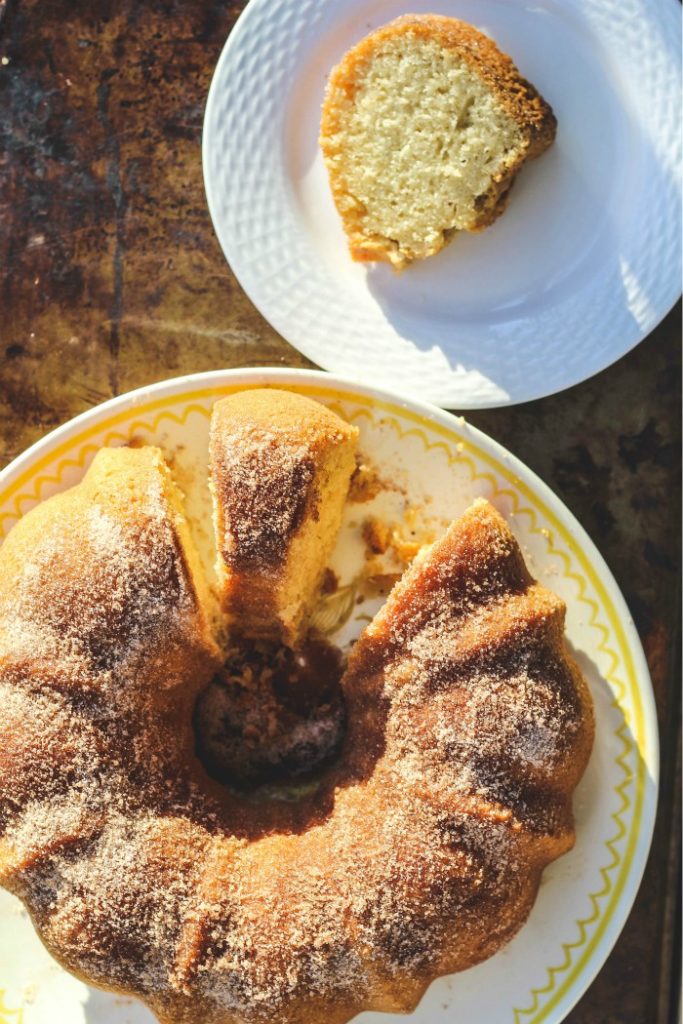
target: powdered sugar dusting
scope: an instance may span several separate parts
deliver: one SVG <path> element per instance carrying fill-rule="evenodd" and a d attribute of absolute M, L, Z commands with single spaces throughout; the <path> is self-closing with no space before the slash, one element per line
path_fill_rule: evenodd
<path fill-rule="evenodd" d="M 128 521 L 106 507 L 106 492 L 101 502 L 80 501 L 76 490 L 60 497 L 60 504 L 54 516 L 44 515 L 39 534 L 24 536 L 21 522 L 7 541 L 10 555 L 16 546 L 20 571 L 13 586 L 0 595 L 0 616 L 3 626 L 0 649 L 13 662 L 39 663 L 64 685 L 125 689 L 136 685 L 139 673 L 144 673 L 147 686 L 156 679 L 172 685 L 174 673 L 173 653 L 177 647 L 194 647 L 203 643 L 196 598 L 185 569 L 180 549 L 160 487 L 153 474 L 144 473 L 146 489 Z M 83 566 L 87 566 L 87 580 L 82 580 Z"/>
<path fill-rule="evenodd" d="M 296 1024 L 304 1020 L 346 1021 L 362 1009 L 409 1010 L 434 976 L 470 966 L 496 951 L 520 927 L 532 905 L 541 869 L 573 842 L 569 798 L 590 750 L 592 722 L 585 686 L 561 649 L 562 604 L 532 583 L 509 531 L 489 506 L 478 504 L 402 578 L 384 609 L 354 647 L 343 682 L 349 726 L 340 763 L 323 778 L 317 793 L 290 807 L 262 807 L 218 790 L 195 764 L 191 719 L 194 696 L 210 675 L 213 656 L 162 493 L 149 486 L 135 500 L 135 515 L 118 514 L 97 494 L 61 499 L 33 533 L 21 528 L 0 556 L 16 584 L 0 596 L 0 699 L 8 712 L 0 727 L 0 870 L 27 904 L 48 944 L 75 970 L 96 982 L 136 993 L 172 1020 Z"/>
<path fill-rule="evenodd" d="M 221 553 L 226 564 L 237 570 L 277 568 L 285 557 L 290 539 L 300 524 L 310 499 L 310 490 L 316 472 L 309 444 L 284 437 L 280 430 L 233 423 L 227 429 L 215 430 L 212 435 L 214 486 L 219 499 L 219 532 L 222 536 Z"/>

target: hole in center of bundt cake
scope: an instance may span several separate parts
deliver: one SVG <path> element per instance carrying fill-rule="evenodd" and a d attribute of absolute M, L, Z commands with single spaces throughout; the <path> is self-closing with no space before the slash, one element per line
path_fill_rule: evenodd
<path fill-rule="evenodd" d="M 310 781 L 333 761 L 339 750 L 345 729 L 345 711 L 341 688 L 342 659 L 339 650 L 322 641 L 309 640 L 297 651 L 261 642 L 244 643 L 229 650 L 222 670 L 198 697 L 194 720 L 198 755 L 208 773 L 222 783 L 243 791 L 266 785 L 289 785 Z"/>

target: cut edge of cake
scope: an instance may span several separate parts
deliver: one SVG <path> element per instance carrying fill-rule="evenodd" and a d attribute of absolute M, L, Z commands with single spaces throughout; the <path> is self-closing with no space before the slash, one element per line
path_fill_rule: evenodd
<path fill-rule="evenodd" d="M 550 106 L 489 37 L 463 21 L 439 15 L 405 15 L 374 31 L 349 50 L 330 74 L 323 106 L 320 140 L 335 203 L 342 219 L 352 257 L 355 261 L 385 261 L 399 271 L 413 261 L 436 254 L 461 230 L 479 231 L 491 224 L 505 209 L 513 181 L 524 163 L 549 148 L 555 137 L 556 119 Z M 418 98 L 409 96 L 417 74 L 426 72 L 414 55 L 418 53 L 431 56 L 437 70 L 418 88 Z M 483 121 L 482 111 L 487 111 L 489 139 L 478 148 L 472 145 L 472 120 L 475 114 Z M 450 143 L 458 132 L 468 148 L 466 156 L 459 165 L 444 149 L 450 142 L 445 132 L 451 132 Z M 463 177 L 472 177 L 468 209 L 458 211 L 456 198 Z M 383 61 L 386 65 L 384 80 L 379 75 L 371 90 L 368 81 Z M 488 148 L 503 146 L 494 163 L 487 170 Z M 463 94 L 454 122 L 449 106 L 455 102 L 457 90 Z M 416 182 L 409 177 L 417 165 L 421 176 Z M 408 230 L 411 216 L 415 226 Z M 397 59 L 391 64 L 392 49 Z"/>

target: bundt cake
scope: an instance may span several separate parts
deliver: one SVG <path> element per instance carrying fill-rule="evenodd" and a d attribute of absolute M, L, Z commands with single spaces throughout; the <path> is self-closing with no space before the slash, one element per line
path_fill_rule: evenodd
<path fill-rule="evenodd" d="M 355 260 L 390 262 L 396 270 L 438 252 L 458 231 L 479 231 L 492 223 L 504 211 L 513 181 L 525 161 L 539 155 L 552 144 L 557 126 L 552 110 L 531 84 L 521 77 L 515 65 L 486 35 L 458 19 L 433 15 L 408 15 L 397 19 L 370 34 L 350 50 L 330 75 L 323 107 L 320 140 L 334 198 Z"/>
<path fill-rule="evenodd" d="M 0 883 L 23 899 L 46 946 L 65 966 L 88 982 L 138 996 L 167 1024 L 343 1024 L 363 1009 L 409 1011 L 437 975 L 467 968 L 495 952 L 520 928 L 532 906 L 543 867 L 573 845 L 571 797 L 591 750 L 593 716 L 587 687 L 563 645 L 563 603 L 532 580 L 507 525 L 488 504 L 480 500 L 410 567 L 354 647 L 342 680 L 347 724 L 340 754 L 312 789 L 295 801 L 251 799 L 209 777 L 198 757 L 192 718 L 198 697 L 221 663 L 211 634 L 212 609 L 168 470 L 156 448 L 100 451 L 81 484 L 31 510 L 12 530 L 0 551 Z M 216 481 L 216 503 L 226 491 L 225 477 Z M 286 479 L 298 488 L 298 478 L 285 460 Z"/>
<path fill-rule="evenodd" d="M 256 389 L 233 394 L 214 405 L 211 428 L 210 458 L 223 607 L 233 632 L 253 638 L 280 640 L 294 647 L 307 621 L 337 535 L 352 474 L 356 468 L 355 457 L 358 431 L 325 407 L 301 395 L 275 389 Z"/>

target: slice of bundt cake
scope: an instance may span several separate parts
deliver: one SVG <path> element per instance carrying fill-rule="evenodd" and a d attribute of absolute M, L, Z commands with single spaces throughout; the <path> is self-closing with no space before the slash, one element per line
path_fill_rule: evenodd
<path fill-rule="evenodd" d="M 292 647 L 301 639 L 337 535 L 355 461 L 358 431 L 324 406 L 296 393 L 272 389 L 257 389 L 238 393 L 217 402 L 212 415 L 210 453 L 218 555 L 218 571 L 224 607 L 232 632 L 246 637 L 281 641 Z"/>
<path fill-rule="evenodd" d="M 388 261 L 397 269 L 438 252 L 458 230 L 477 231 L 491 224 L 504 210 L 512 182 L 525 161 L 542 153 L 555 139 L 556 121 L 551 108 L 488 37 L 463 21 L 436 15 L 411 15 L 399 18 L 369 35 L 348 52 L 330 76 L 323 108 L 320 139 L 334 198 L 347 234 L 352 258 L 361 261 Z"/>

